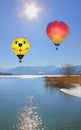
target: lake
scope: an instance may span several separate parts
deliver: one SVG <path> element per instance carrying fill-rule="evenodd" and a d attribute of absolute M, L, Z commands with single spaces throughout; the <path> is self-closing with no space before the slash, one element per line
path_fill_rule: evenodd
<path fill-rule="evenodd" d="M 14 78 L 6 78 L 8 77 L 4 78 L 5 77 L 1 78 L 0 79 L 0 130 L 81 130 L 81 98 L 73 96 L 68 95 L 63 93 L 58 89 L 60 88 L 55 88 L 48 86 L 46 86 L 45 79 L 43 78 Z"/>

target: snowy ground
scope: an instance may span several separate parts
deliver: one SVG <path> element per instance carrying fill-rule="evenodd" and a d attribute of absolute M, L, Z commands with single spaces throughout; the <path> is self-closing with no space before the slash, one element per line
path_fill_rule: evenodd
<path fill-rule="evenodd" d="M 62 76 L 60 75 L 0 75 L 0 78 L 4 77 L 5 78 L 9 77 L 12 78 L 35 78 L 48 77 L 52 77 L 56 76 L 54 77 L 58 76 Z"/>
<path fill-rule="evenodd" d="M 74 88 L 66 89 L 64 88 L 59 90 L 62 92 L 73 96 L 81 97 L 81 86 L 77 84 L 76 83 Z"/>

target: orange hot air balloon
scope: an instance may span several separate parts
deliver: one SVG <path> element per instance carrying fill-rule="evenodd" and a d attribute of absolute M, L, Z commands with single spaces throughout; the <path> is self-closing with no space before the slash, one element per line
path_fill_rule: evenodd
<path fill-rule="evenodd" d="M 55 22 L 51 22 L 47 25 L 46 32 L 50 40 L 57 46 L 56 49 L 57 51 L 58 49 L 58 47 L 64 40 L 68 35 L 69 33 L 69 29 L 68 25 L 64 22 L 54 21 Z"/>

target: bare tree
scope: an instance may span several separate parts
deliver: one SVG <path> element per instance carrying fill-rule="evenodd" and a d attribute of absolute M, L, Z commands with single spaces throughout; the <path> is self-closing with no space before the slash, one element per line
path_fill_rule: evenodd
<path fill-rule="evenodd" d="M 75 72 L 75 71 L 74 67 L 70 64 L 65 64 L 61 69 L 62 74 L 69 77 L 70 76 L 74 74 Z"/>

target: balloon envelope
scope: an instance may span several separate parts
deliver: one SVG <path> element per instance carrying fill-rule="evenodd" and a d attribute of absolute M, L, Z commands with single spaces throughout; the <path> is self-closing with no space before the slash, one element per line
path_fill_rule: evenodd
<path fill-rule="evenodd" d="M 11 47 L 14 54 L 20 59 L 19 62 L 21 62 L 21 60 L 28 52 L 30 48 L 30 44 L 28 40 L 25 38 L 15 38 L 12 42 Z"/>
<path fill-rule="evenodd" d="M 69 29 L 68 25 L 64 22 L 54 21 L 55 22 L 51 22 L 47 25 L 46 32 L 50 40 L 56 45 L 57 45 L 61 44 L 68 35 L 69 33 Z"/>

